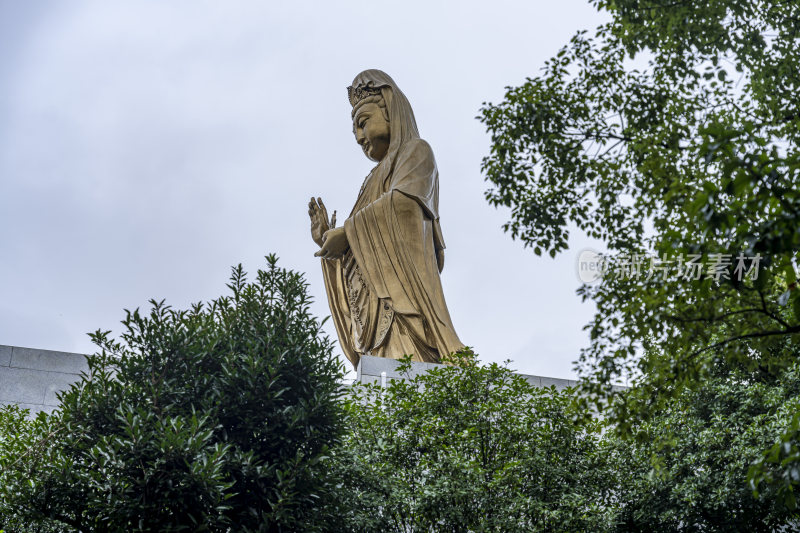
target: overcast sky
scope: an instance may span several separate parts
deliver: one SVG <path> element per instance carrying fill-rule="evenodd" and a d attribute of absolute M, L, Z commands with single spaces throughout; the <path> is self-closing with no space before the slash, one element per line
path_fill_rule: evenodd
<path fill-rule="evenodd" d="M 118 331 L 124 308 L 146 307 L 149 298 L 163 299 L 177 308 L 224 294 L 231 266 L 241 262 L 250 273 L 264 265 L 263 255 L 277 253 L 283 266 L 307 273 L 317 316 L 329 315 L 316 248 L 309 235 L 308 197 L 320 195 L 330 209 L 349 214 L 361 183 L 372 166 L 353 140 L 346 87 L 363 68 L 380 68 L 392 76 L 410 100 L 422 135 L 433 147 L 440 173 L 440 214 L 447 247 L 443 286 L 457 333 L 487 361 L 513 360 L 512 367 L 526 373 L 566 378 L 574 376 L 573 362 L 589 338 L 583 330 L 594 308 L 579 301 L 575 260 L 588 241 L 575 237 L 570 250 L 555 260 L 537 257 L 501 231 L 508 213 L 488 206 L 479 162 L 489 149 L 489 137 L 475 118 L 483 101 L 500 101 L 505 86 L 522 84 L 579 29 L 592 29 L 605 19 L 584 0 L 441 2 L 432 1 L 317 3 L 249 1 L 80 1 L 64 2 L 0 0 L 0 344 L 89 353 L 94 349 L 86 334 L 99 328 Z"/>

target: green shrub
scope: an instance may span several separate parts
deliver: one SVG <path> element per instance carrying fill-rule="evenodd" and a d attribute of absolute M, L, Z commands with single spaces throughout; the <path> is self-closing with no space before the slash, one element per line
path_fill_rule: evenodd
<path fill-rule="evenodd" d="M 603 531 L 608 525 L 610 508 L 601 503 L 608 494 L 604 458 L 598 454 L 599 424 L 578 425 L 573 410 L 573 392 L 535 387 L 506 367 L 495 364 L 480 366 L 470 351 L 455 355 L 453 364 L 402 380 L 392 380 L 384 390 L 377 384 L 355 387 L 348 403 L 351 430 L 340 453 L 347 459 L 353 501 L 359 505 L 363 514 L 356 516 L 362 531 L 486 531 L 509 532 Z"/>
<path fill-rule="evenodd" d="M 777 383 L 770 374 L 733 369 L 721 363 L 698 391 L 685 390 L 648 419 L 625 429 L 632 437 L 620 440 L 610 432 L 604 440 L 603 447 L 613 467 L 614 479 L 610 480 L 618 497 L 617 532 L 684 531 L 733 532 L 795 531 L 800 513 L 784 504 L 776 486 L 764 483 L 759 494 L 754 494 L 748 481 L 748 471 L 792 419 L 800 392 L 800 366 L 783 371 Z M 622 398 L 630 402 L 646 402 L 650 400 L 642 386 L 628 391 Z"/>
<path fill-rule="evenodd" d="M 180 311 L 155 301 L 148 315 L 127 311 L 120 341 L 111 339 L 107 331 L 91 335 L 100 350 L 90 358 L 88 375 L 60 397 L 62 407 L 51 417 L 38 419 L 36 452 L 23 455 L 4 476 L 0 499 L 29 524 L 57 522 L 81 531 L 332 531 L 340 495 L 329 466 L 329 447 L 338 440 L 343 426 L 339 384 L 342 367 L 332 355 L 332 344 L 310 312 L 307 285 L 301 275 L 278 267 L 276 257 L 268 256 L 268 266 L 249 284 L 241 267 L 234 268 L 229 286 L 230 295 Z M 31 531 L 13 527 L 7 516 L 2 515 L 9 531 Z"/>
<path fill-rule="evenodd" d="M 14 405 L 0 406 L 0 495 L 0 533 L 6 532 L 23 531 L 27 533 L 57 533 L 68 530 L 54 521 L 43 519 L 33 525 L 15 504 L 16 496 L 21 489 L 17 486 L 20 481 L 26 481 L 18 479 L 19 465 L 31 454 L 37 453 L 39 448 L 47 439 L 48 415 L 40 412 L 37 417 L 31 418 L 28 410 Z"/>

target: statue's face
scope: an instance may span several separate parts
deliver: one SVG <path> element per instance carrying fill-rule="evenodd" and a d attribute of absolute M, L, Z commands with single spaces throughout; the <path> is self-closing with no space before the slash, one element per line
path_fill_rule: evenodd
<path fill-rule="evenodd" d="M 353 129 L 356 140 L 368 158 L 376 162 L 382 160 L 385 156 L 388 150 L 390 142 L 390 131 L 389 122 L 385 119 L 380 107 L 375 103 L 366 103 L 359 108 L 353 119 Z"/>

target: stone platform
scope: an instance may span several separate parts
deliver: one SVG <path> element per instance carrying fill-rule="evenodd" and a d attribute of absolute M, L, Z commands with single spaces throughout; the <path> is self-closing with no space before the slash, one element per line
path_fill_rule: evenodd
<path fill-rule="evenodd" d="M 406 375 L 398 372 L 399 361 L 380 357 L 368 356 L 362 356 L 356 370 L 357 374 L 356 381 L 365 384 L 380 381 L 384 372 L 386 379 L 405 379 Z M 579 382 L 571 380 L 531 375 L 519 374 L 536 387 L 549 387 L 554 386 L 559 390 L 576 386 Z M 440 364 L 416 362 L 412 362 L 409 373 L 412 377 L 436 367 L 445 366 Z"/>

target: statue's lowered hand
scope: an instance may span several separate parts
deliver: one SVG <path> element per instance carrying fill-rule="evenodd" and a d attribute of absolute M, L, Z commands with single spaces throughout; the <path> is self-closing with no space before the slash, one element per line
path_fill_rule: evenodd
<path fill-rule="evenodd" d="M 333 228 L 324 233 L 323 238 L 323 243 L 320 250 L 314 255 L 326 259 L 335 259 L 341 257 L 348 248 L 348 243 L 345 229 L 343 228 Z"/>

